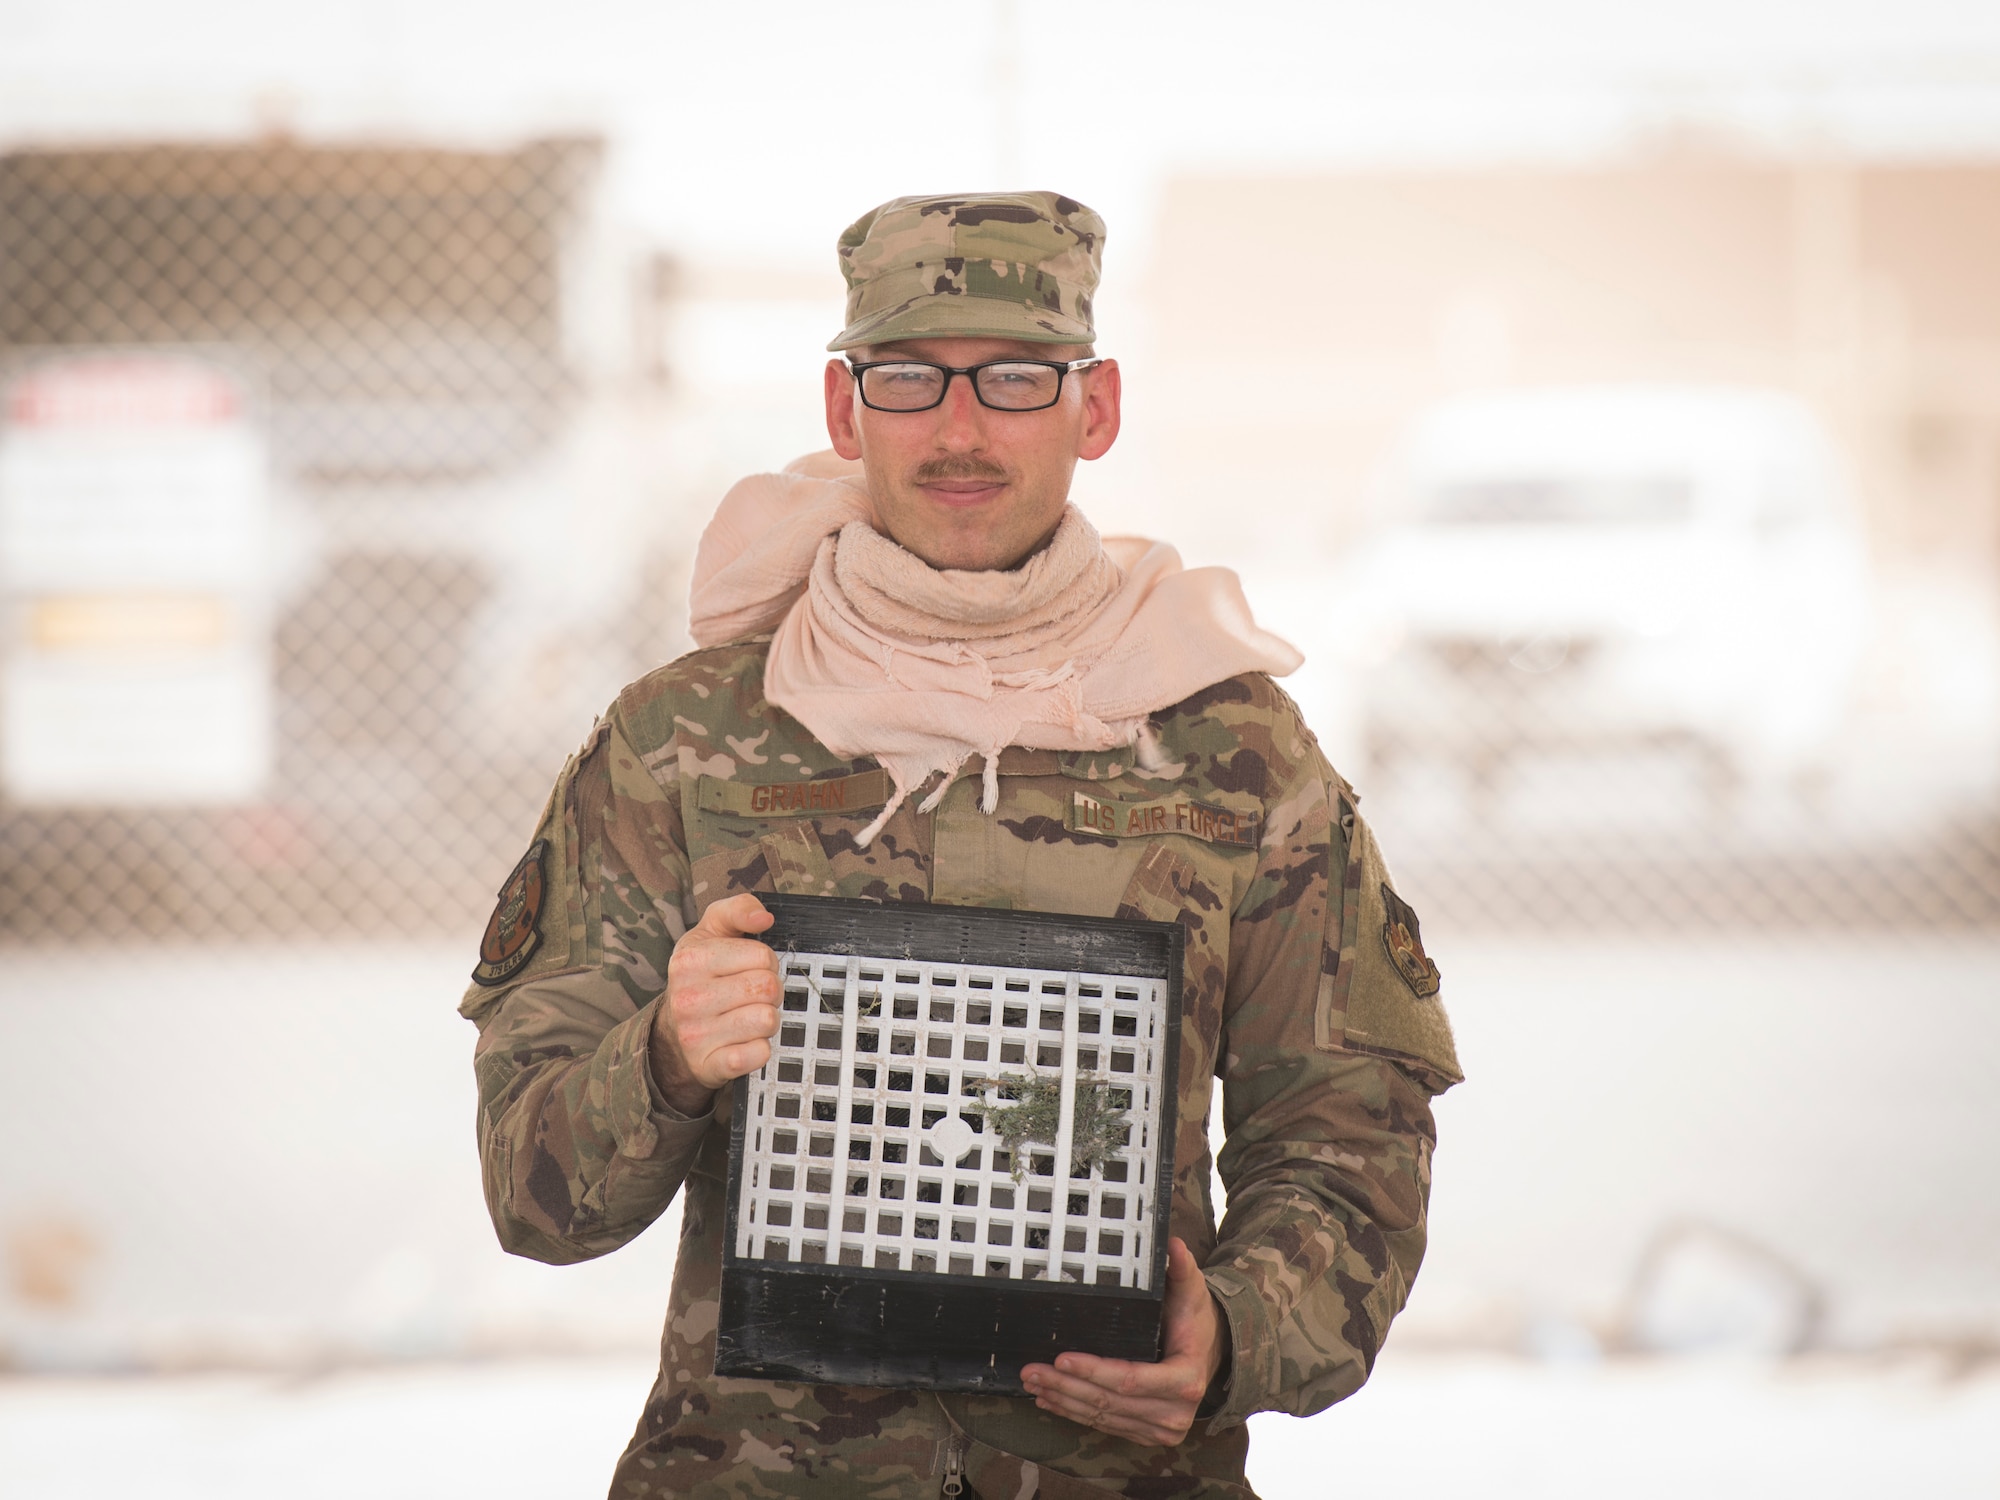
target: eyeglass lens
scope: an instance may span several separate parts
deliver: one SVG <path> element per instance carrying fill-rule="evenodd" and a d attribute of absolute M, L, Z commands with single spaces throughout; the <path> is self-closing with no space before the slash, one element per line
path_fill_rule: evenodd
<path fill-rule="evenodd" d="M 977 366 L 973 373 L 977 394 L 984 404 L 1001 410 L 1033 410 L 1053 405 L 1060 391 L 1061 371 L 1048 365 L 1030 362 L 1001 362 Z M 880 409 L 914 411 L 936 406 L 942 399 L 949 372 L 940 367 L 915 362 L 872 365 L 861 373 L 862 393 L 867 403 Z"/>

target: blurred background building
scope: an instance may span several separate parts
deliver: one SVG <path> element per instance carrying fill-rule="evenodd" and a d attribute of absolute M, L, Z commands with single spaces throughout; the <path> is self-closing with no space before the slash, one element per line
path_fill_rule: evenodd
<path fill-rule="evenodd" d="M 451 1012 L 487 909 L 564 757 L 621 684 L 685 649 L 685 585 L 700 525 L 732 479 L 821 445 L 819 367 L 841 309 L 832 238 L 870 204 L 900 193 L 1033 180 L 1091 201 L 1111 222 L 1100 348 L 1126 364 L 1126 433 L 1077 490 L 1095 520 L 1240 569 L 1259 613 L 1308 652 L 1290 687 L 1364 800 L 1441 962 L 1472 1081 L 1442 1102 L 1433 1258 L 1392 1348 L 1500 1359 L 1501 1404 L 1556 1372 L 1705 1352 L 1762 1362 L 1915 1357 L 1976 1374 L 2000 1348 L 2000 1114 L 1988 1082 L 2000 1018 L 2000 22 L 1945 0 L 1899 8 L 1435 6 L 1388 18 L 1339 7 L 995 3 L 944 19 L 892 0 L 844 9 L 583 6 L 556 27 L 543 12 L 370 5 L 257 30 L 230 9 L 0 1 L 0 1027 L 0 1116 L 14 1142 L 0 1184 L 1 1436 L 68 1430 L 25 1390 L 60 1373 L 323 1369 L 591 1351 L 633 1365 L 605 1442 L 635 1413 L 670 1269 L 675 1216 L 606 1262 L 555 1271 L 502 1257 L 482 1219 L 471 1138 L 470 1029 Z M 961 86 L 927 131 L 873 129 L 868 77 L 930 77 L 944 36 Z M 1574 1492 L 1640 1493 L 1632 1473 L 1595 1470 Z M 1270 1494 L 1318 1493 L 1274 1457 Z"/>
<path fill-rule="evenodd" d="M 1160 470 L 1183 532 L 1254 571 L 1287 556 L 1294 631 L 1320 648 L 1301 683 L 1340 760 L 1372 787 L 1453 918 L 1503 924 L 1990 923 L 2000 883 L 1994 797 L 2000 750 L 1993 574 L 2000 542 L 2000 167 L 1976 162 L 1864 162 L 1812 152 L 1774 158 L 1696 138 L 1649 144 L 1618 163 L 1172 181 L 1162 196 L 1153 300 L 1169 401 Z M 1213 316 L 1213 292 L 1241 264 L 1246 222 L 1271 273 L 1232 283 L 1229 317 Z M 1249 511 L 1207 503 L 1230 492 L 1258 497 Z"/>

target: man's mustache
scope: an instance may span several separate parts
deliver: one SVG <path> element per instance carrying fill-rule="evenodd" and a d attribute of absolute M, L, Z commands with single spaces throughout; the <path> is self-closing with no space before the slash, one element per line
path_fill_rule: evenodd
<path fill-rule="evenodd" d="M 1004 484 L 1010 482 L 1010 475 L 1001 467 L 989 461 L 968 456 L 944 456 L 925 461 L 913 471 L 912 480 L 917 485 L 934 484 L 942 481 L 967 480 Z"/>

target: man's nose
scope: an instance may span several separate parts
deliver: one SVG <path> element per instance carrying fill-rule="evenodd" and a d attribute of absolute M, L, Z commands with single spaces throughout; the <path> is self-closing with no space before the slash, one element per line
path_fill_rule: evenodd
<path fill-rule="evenodd" d="M 986 409 L 978 402 L 971 375 L 956 375 L 951 378 L 939 409 L 938 442 L 950 451 L 974 451 L 984 446 L 984 425 Z"/>

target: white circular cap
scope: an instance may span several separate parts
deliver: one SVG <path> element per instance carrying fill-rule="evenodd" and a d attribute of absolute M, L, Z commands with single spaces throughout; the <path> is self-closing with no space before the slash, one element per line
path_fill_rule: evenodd
<path fill-rule="evenodd" d="M 973 1147 L 977 1138 L 969 1125 L 956 1115 L 948 1114 L 926 1130 L 926 1139 L 932 1150 L 946 1164 L 954 1163 Z"/>

